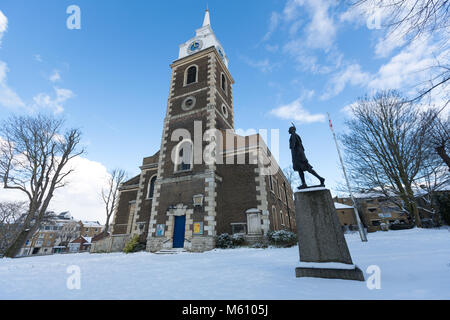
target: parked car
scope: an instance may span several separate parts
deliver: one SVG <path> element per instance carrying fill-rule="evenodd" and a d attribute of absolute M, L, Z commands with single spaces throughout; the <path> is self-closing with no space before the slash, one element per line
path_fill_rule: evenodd
<path fill-rule="evenodd" d="M 391 229 L 389 230 L 403 230 L 410 229 L 414 228 L 414 224 L 400 223 L 392 223 L 389 228 Z"/>

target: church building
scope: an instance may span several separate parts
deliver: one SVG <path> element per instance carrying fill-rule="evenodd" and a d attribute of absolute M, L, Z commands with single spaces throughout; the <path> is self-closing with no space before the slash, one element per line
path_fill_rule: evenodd
<path fill-rule="evenodd" d="M 197 29 L 195 37 L 180 45 L 178 59 L 171 64 L 170 88 L 165 118 L 163 124 L 160 150 L 155 154 L 143 159 L 139 174 L 122 184 L 110 238 L 109 251 L 119 251 L 134 235 L 139 235 L 141 242 L 146 243 L 147 251 L 154 252 L 179 248 L 198 252 L 214 249 L 216 236 L 223 233 L 243 235 L 249 243 L 261 241 L 264 235 L 273 230 L 296 230 L 292 188 L 260 135 L 241 136 L 234 132 L 233 78 L 228 68 L 229 61 L 225 51 L 211 28 L 209 11 L 207 9 L 201 29 Z"/>

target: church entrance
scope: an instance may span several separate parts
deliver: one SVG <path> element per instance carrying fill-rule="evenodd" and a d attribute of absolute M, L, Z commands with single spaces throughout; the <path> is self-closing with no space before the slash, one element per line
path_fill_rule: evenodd
<path fill-rule="evenodd" d="M 173 248 L 183 248 L 184 246 L 185 230 L 186 216 L 184 215 L 182 216 L 175 216 L 174 228 L 173 241 Z"/>

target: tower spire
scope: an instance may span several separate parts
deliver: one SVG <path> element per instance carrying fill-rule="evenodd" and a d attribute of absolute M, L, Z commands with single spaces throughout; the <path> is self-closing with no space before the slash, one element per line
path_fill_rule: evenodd
<path fill-rule="evenodd" d="M 208 4 L 207 2 L 207 6 L 204 19 L 202 27 L 206 27 L 204 26 L 210 25 L 210 15 L 208 5 Z"/>

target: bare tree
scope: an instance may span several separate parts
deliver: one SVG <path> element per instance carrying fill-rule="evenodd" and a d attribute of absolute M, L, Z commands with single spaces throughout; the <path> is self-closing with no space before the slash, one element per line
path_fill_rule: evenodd
<path fill-rule="evenodd" d="M 443 109 L 431 108 L 426 113 L 424 117 L 425 119 L 424 123 L 427 127 L 426 133 L 427 137 L 426 143 L 429 148 L 438 155 L 441 159 L 447 166 L 450 172 L 450 155 L 449 157 L 450 149 L 450 115 L 445 119 L 441 113 Z"/>
<path fill-rule="evenodd" d="M 297 186 L 296 186 L 299 182 L 299 176 L 297 172 L 295 171 L 294 170 L 292 165 L 289 165 L 289 166 L 283 169 L 283 172 L 292 189 L 295 190 Z"/>
<path fill-rule="evenodd" d="M 63 246 L 67 246 L 70 241 L 74 240 L 80 236 L 80 224 L 78 221 L 72 220 L 71 221 L 65 222 L 62 225 L 60 230 L 58 230 L 57 235 L 55 241 L 55 245 Z"/>
<path fill-rule="evenodd" d="M 415 180 L 420 178 L 420 173 L 424 166 L 426 160 L 430 155 L 424 146 L 426 128 L 423 124 L 423 117 L 410 103 L 406 103 L 398 93 L 393 91 L 377 93 L 373 98 L 362 98 L 352 107 L 353 118 L 345 122 L 349 132 L 341 136 L 346 153 L 346 160 L 349 170 L 351 179 L 358 188 L 363 190 L 370 189 L 376 190 L 382 193 L 401 208 L 413 217 L 417 226 L 421 228 L 421 221 L 415 199 L 413 184 Z"/>
<path fill-rule="evenodd" d="M 26 202 L 10 201 L 7 202 L 0 202 L 0 255 L 3 255 L 6 250 L 9 246 L 17 234 L 20 228 L 21 219 L 26 211 Z"/>
<path fill-rule="evenodd" d="M 75 157 L 80 155 L 85 151 L 78 148 L 81 136 L 79 129 L 71 129 L 63 132 L 63 120 L 44 115 L 36 116 L 13 116 L 3 122 L 0 131 L 1 140 L 0 147 L 0 178 L 4 188 L 21 191 L 26 197 L 28 204 L 27 214 L 15 239 L 6 251 L 5 256 L 13 258 L 17 255 L 27 239 L 36 231 L 44 217 L 55 190 L 65 186 L 65 179 L 74 169 L 66 169 L 69 161 Z"/>
<path fill-rule="evenodd" d="M 106 216 L 106 222 L 104 231 L 104 234 L 108 234 L 109 228 L 110 219 L 115 211 L 118 201 L 119 189 L 121 185 L 126 179 L 126 172 L 121 169 L 115 169 L 110 172 L 107 184 L 107 187 L 102 190 L 102 199 L 105 204 Z"/>

